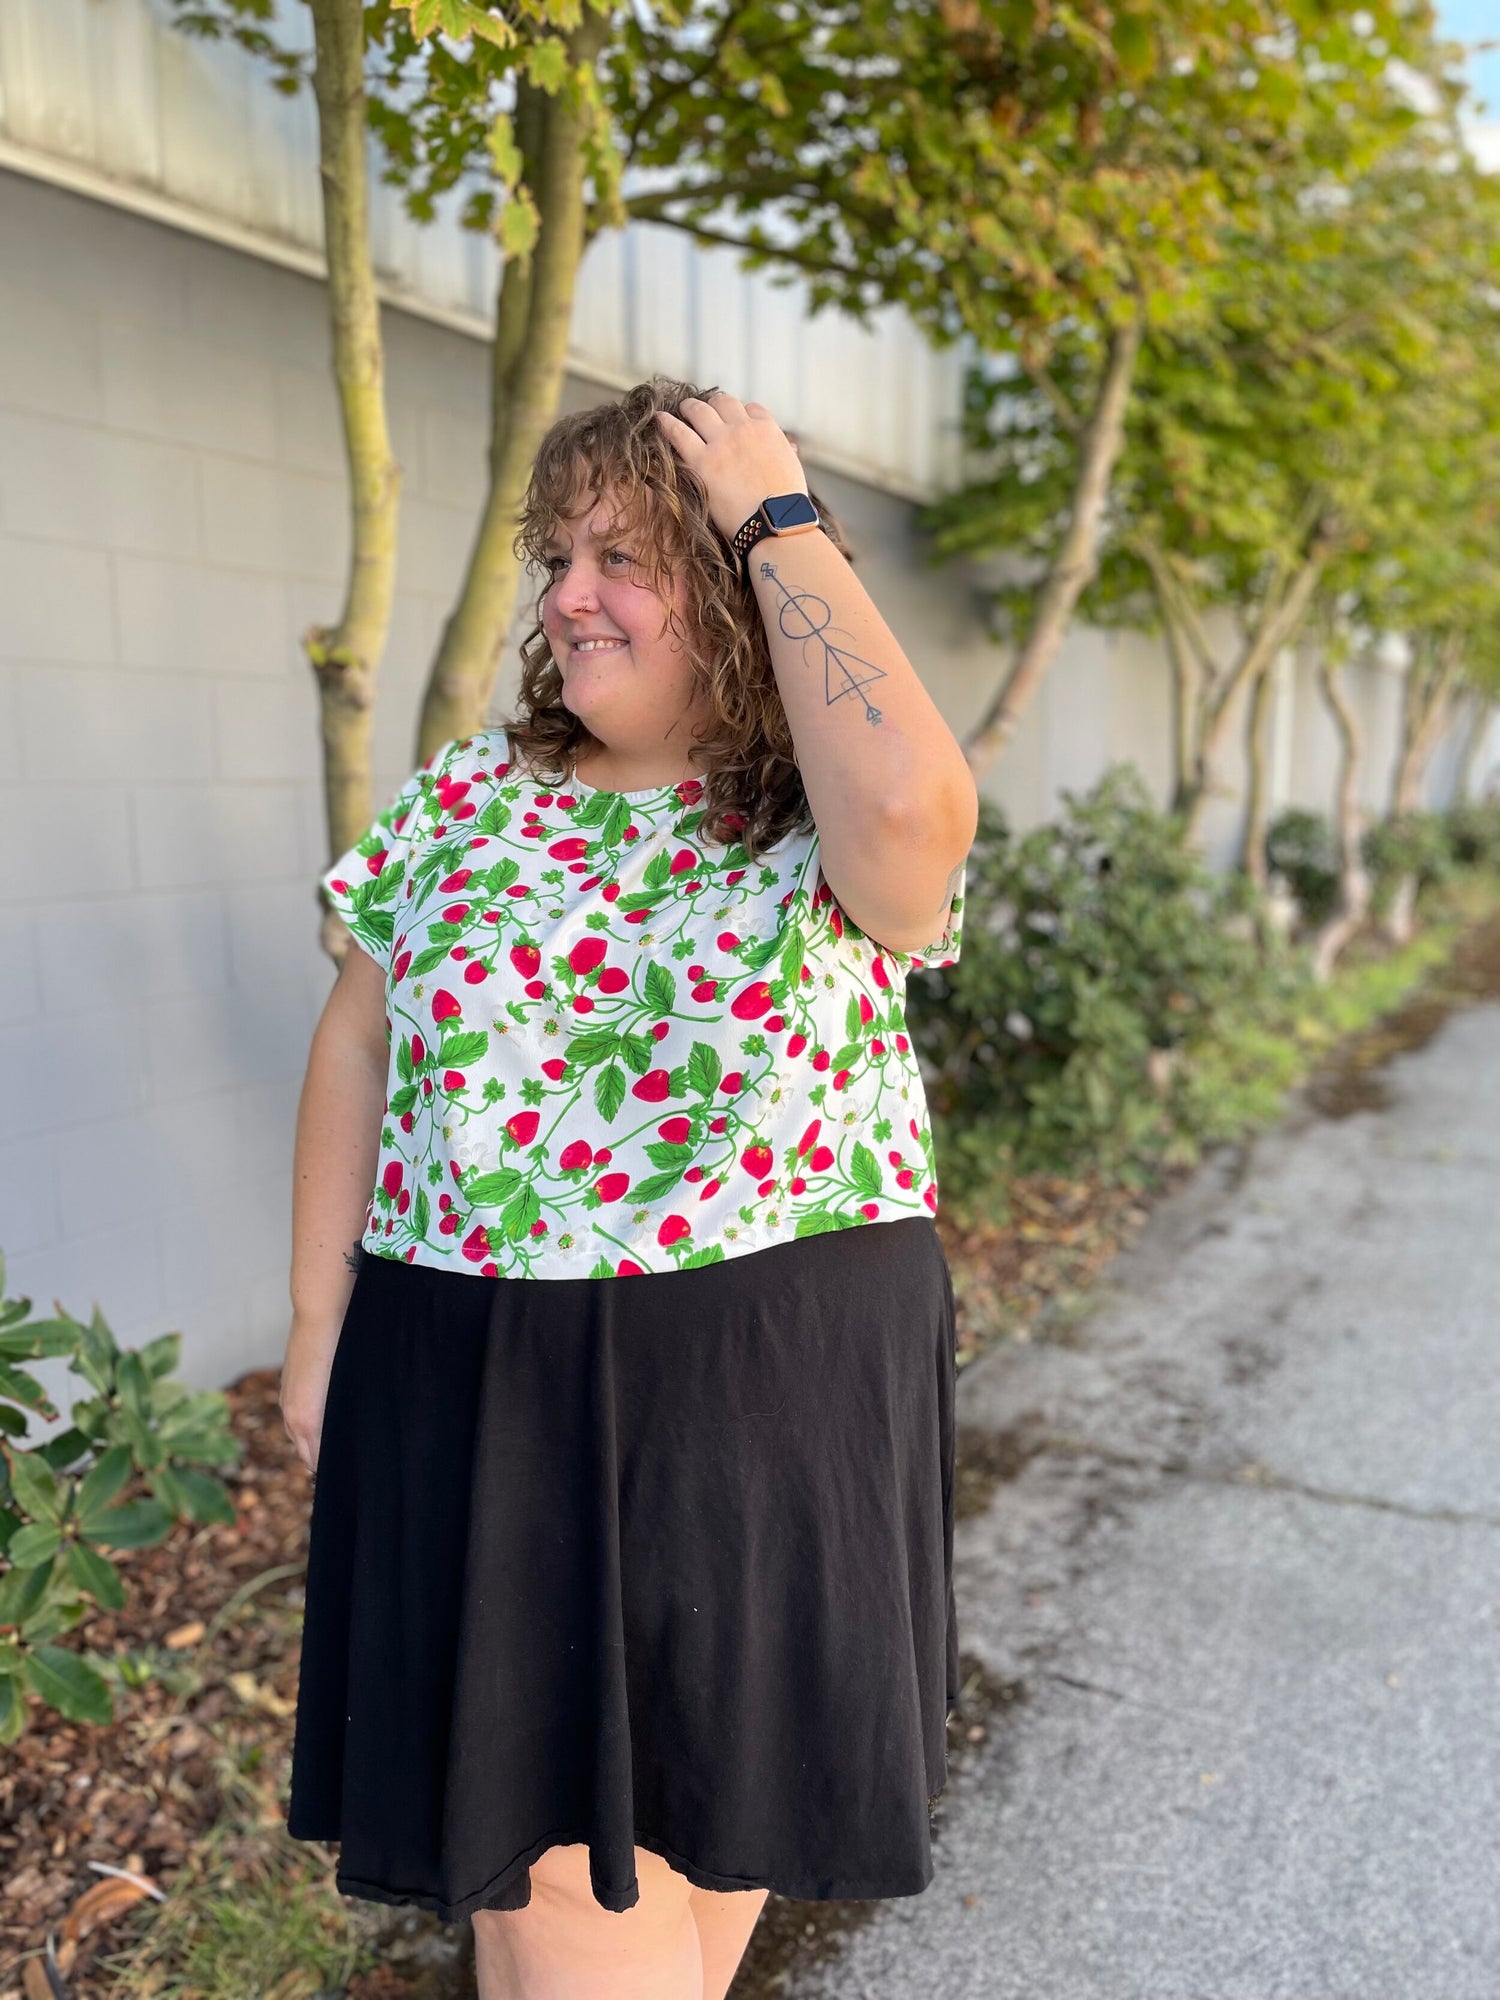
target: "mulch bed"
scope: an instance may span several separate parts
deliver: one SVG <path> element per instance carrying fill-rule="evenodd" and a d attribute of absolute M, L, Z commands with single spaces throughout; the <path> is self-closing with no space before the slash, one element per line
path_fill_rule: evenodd
<path fill-rule="evenodd" d="M 248 1767 L 288 1752 L 297 1674 L 296 1626 L 311 1484 L 284 1432 L 277 1403 L 279 1370 L 265 1369 L 246 1374 L 227 1391 L 231 1424 L 244 1449 L 227 1482 L 237 1510 L 236 1524 L 177 1530 L 156 1548 L 114 1552 L 129 1595 L 121 1613 L 91 1617 L 80 1629 L 86 1649 L 105 1655 L 128 1649 L 190 1672 L 199 1687 L 175 1691 L 160 1679 L 115 1695 L 116 1721 L 106 1726 L 71 1725 L 33 1699 L 29 1726 L 15 1745 L 0 1754 L 0 2000 L 23 1995 L 24 1956 L 37 1950 L 85 1891 L 105 1878 L 87 1865 L 93 1860 L 147 1875 L 167 1892 L 191 1845 L 219 1818 L 222 1802 L 214 1764 L 226 1746 Z M 89 1978 L 97 1952 L 110 1947 L 119 1927 L 110 1925 L 83 1939 L 66 1983 L 70 2000 L 89 2000 L 107 1990 Z M 293 1574 L 265 1582 L 238 1616 L 212 1629 L 234 1593 L 264 1573 L 295 1566 Z"/>

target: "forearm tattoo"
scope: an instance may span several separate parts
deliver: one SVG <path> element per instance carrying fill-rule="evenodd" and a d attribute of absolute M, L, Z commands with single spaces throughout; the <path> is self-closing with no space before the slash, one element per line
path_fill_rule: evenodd
<path fill-rule="evenodd" d="M 813 591 L 788 589 L 770 562 L 762 562 L 759 574 L 775 583 L 780 598 L 777 614 L 779 630 L 786 638 L 801 645 L 804 662 L 812 666 L 822 661 L 827 706 L 852 694 L 864 702 L 866 721 L 877 725 L 883 718 L 863 690 L 886 675 L 884 670 L 831 640 L 831 606 Z"/>
<path fill-rule="evenodd" d="M 344 1252 L 344 1261 L 352 1273 L 358 1274 L 361 1245 L 361 1239 L 356 1239 L 351 1248 Z"/>

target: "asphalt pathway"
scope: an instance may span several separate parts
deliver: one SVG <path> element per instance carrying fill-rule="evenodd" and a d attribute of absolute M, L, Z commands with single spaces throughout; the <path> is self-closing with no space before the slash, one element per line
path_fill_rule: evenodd
<path fill-rule="evenodd" d="M 959 1529 L 958 1611 L 970 1672 L 969 1721 L 986 1736 L 955 1771 L 940 1809 L 935 1882 L 922 1896 L 876 1904 L 831 1955 L 799 1964 L 782 1990 L 796 2000 L 1500 2000 L 1500 1005 L 1453 1016 L 1429 1045 L 1389 1064 L 1379 1106 L 1335 1120 L 1305 1110 L 1243 1152 L 1224 1153 L 1160 1206 L 1084 1317 L 973 1364 L 959 1384 L 963 1447 L 979 1497 Z"/>

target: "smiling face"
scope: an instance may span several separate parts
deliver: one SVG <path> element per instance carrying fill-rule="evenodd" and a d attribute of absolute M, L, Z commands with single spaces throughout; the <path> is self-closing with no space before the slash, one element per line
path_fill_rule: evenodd
<path fill-rule="evenodd" d="M 562 701 L 603 747 L 625 762 L 688 752 L 692 721 L 701 713 L 702 688 L 693 668 L 686 632 L 687 592 L 680 565 L 677 574 L 654 580 L 644 525 L 621 529 L 619 509 L 609 496 L 583 495 L 581 510 L 556 521 L 546 544 L 547 583 L 540 606 L 541 623 L 562 681 Z"/>

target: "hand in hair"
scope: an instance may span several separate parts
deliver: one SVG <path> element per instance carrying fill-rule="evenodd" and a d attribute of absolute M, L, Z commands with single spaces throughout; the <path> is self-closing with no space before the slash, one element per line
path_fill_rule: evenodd
<path fill-rule="evenodd" d="M 684 397 L 678 415 L 659 410 L 656 416 L 672 448 L 703 483 L 714 525 L 728 538 L 768 496 L 807 491 L 807 481 L 795 446 L 764 405 L 756 402 L 743 403 L 725 391 L 716 391 L 707 399 Z"/>

